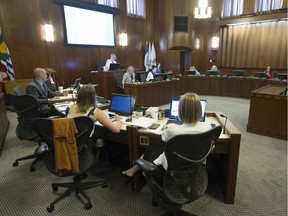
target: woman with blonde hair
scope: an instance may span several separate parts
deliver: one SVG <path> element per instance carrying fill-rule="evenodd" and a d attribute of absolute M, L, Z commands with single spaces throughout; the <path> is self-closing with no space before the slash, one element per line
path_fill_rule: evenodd
<path fill-rule="evenodd" d="M 202 114 L 202 110 L 200 100 L 198 95 L 194 93 L 187 93 L 182 95 L 178 106 L 178 112 L 179 120 L 183 122 L 183 125 L 173 124 L 168 124 L 164 130 L 162 136 L 162 141 L 167 142 L 168 140 L 176 135 L 183 134 L 192 134 L 201 133 L 207 131 L 211 129 L 211 124 L 204 122 L 200 122 Z M 161 181 L 164 176 L 168 166 L 166 157 L 164 151 L 164 145 L 150 145 L 146 152 L 140 158 L 154 163 L 154 164 L 158 165 L 158 169 L 154 172 L 155 178 Z M 135 165 L 129 169 L 122 172 L 122 175 L 126 176 L 131 177 L 140 169 L 137 165 Z"/>
<path fill-rule="evenodd" d="M 101 110 L 97 108 L 97 99 L 96 94 L 95 87 L 91 85 L 85 85 L 80 88 L 80 89 L 77 96 L 76 104 L 71 105 L 68 116 L 70 117 L 83 116 L 88 116 L 92 118 L 95 122 L 97 121 L 101 123 L 101 124 L 112 132 L 116 133 L 120 133 L 122 123 L 121 122 L 121 117 L 117 115 L 116 114 L 115 121 L 116 122 L 112 122 L 106 114 Z"/>

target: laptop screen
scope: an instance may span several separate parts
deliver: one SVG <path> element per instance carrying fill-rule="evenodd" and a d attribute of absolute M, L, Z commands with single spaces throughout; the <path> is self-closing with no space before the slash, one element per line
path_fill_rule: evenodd
<path fill-rule="evenodd" d="M 120 64 L 118 63 L 111 63 L 110 66 L 109 70 L 118 70 L 120 68 Z"/>
<path fill-rule="evenodd" d="M 109 111 L 114 112 L 117 114 L 127 116 L 131 115 L 134 109 L 136 98 L 137 97 L 133 96 L 118 94 L 112 93 L 112 97 L 110 102 Z"/>
<path fill-rule="evenodd" d="M 180 99 L 181 98 L 171 98 L 170 105 L 170 114 L 169 118 L 172 119 L 178 119 L 178 107 Z M 205 100 L 201 99 L 200 101 L 202 109 L 202 116 L 200 121 L 203 122 L 205 121 L 206 114 L 207 100 Z"/>

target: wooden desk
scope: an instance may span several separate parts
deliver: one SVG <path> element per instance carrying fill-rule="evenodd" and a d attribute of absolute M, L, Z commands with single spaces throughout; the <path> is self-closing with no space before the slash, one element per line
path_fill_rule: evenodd
<path fill-rule="evenodd" d="M 169 103 L 171 97 L 179 97 L 180 94 L 181 82 L 179 79 L 175 80 L 165 81 L 150 82 L 142 83 L 137 83 L 125 84 L 124 93 L 124 94 L 136 96 L 136 105 L 145 107 L 150 106 L 157 106 Z"/>
<path fill-rule="evenodd" d="M 99 71 L 91 74 L 92 83 L 94 84 L 98 84 L 97 87 L 97 95 L 100 95 L 110 100 L 111 98 L 112 93 L 117 93 L 118 91 L 117 86 L 121 84 L 122 87 L 122 80 L 123 74 L 128 70 L 124 69 L 123 70 L 111 71 Z"/>
<path fill-rule="evenodd" d="M 9 128 L 10 122 L 8 119 L 7 115 L 6 110 L 4 99 L 4 94 L 0 93 L 0 154 L 1 156 L 2 149 L 5 142 L 6 136 Z"/>
<path fill-rule="evenodd" d="M 239 152 L 241 135 L 237 128 L 227 119 L 226 130 L 227 136 L 223 138 L 219 138 L 213 151 L 212 154 L 216 154 L 220 156 L 215 163 L 219 168 L 219 183 L 223 191 L 225 199 L 225 203 L 233 204 L 234 202 L 238 168 Z M 108 140 L 116 142 L 124 143 L 128 144 L 129 150 L 129 160 L 130 166 L 134 166 L 134 161 L 140 157 L 139 152 L 139 147 L 147 147 L 147 143 L 151 144 L 162 144 L 161 136 L 156 134 L 146 133 L 140 132 L 138 127 L 131 126 L 127 126 L 125 130 L 121 130 L 120 134 L 115 134 L 109 131 L 105 128 L 101 126 L 96 125 L 95 132 L 95 136 Z M 225 119 L 220 117 L 221 112 L 208 112 L 206 117 L 214 117 L 223 127 Z M 134 190 L 139 191 L 141 190 L 141 185 L 139 180 L 139 176 L 135 175 L 134 182 L 132 186 Z"/>
<path fill-rule="evenodd" d="M 247 129 L 248 132 L 256 133 L 259 134 L 287 140 L 287 95 L 281 95 L 285 90 L 286 86 L 273 84 L 274 85 L 268 85 L 266 86 L 251 92 L 250 108 Z"/>
<path fill-rule="evenodd" d="M 13 88 L 17 86 L 21 86 L 25 92 L 26 90 L 27 84 L 33 80 L 31 79 L 17 79 L 19 80 L 5 81 L 1 81 L 0 83 L 2 88 L 0 88 L 0 91 L 6 94 L 14 94 L 15 96 L 15 93 L 13 89 Z M 1 90 L 2 89 L 4 90 Z"/>

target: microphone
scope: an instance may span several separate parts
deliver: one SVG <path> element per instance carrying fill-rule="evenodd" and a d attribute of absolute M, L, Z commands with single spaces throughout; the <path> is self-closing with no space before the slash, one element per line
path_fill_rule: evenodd
<path fill-rule="evenodd" d="M 133 112 L 131 102 L 132 102 L 131 99 L 131 92 L 129 88 L 129 106 L 130 110 L 129 108 L 130 112 L 130 116 L 124 121 L 128 122 L 132 122 L 132 114 Z"/>
<path fill-rule="evenodd" d="M 224 134 L 226 134 L 226 126 L 227 120 L 227 116 L 223 115 L 224 114 L 220 114 L 221 117 L 225 118 L 224 128 L 223 133 Z"/>

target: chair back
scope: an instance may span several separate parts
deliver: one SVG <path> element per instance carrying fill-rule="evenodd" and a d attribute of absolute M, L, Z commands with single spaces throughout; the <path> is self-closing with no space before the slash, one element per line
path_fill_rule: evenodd
<path fill-rule="evenodd" d="M 94 128 L 94 123 L 92 119 L 86 116 L 74 117 L 75 124 L 78 132 L 75 135 L 77 146 L 79 162 L 79 167 L 80 173 L 82 173 L 89 169 L 93 165 L 95 158 L 94 154 L 91 147 L 91 141 L 90 136 Z M 59 173 L 56 172 L 55 154 L 54 149 L 54 143 L 53 126 L 52 119 L 39 118 L 33 121 L 33 126 L 35 130 L 41 138 L 45 141 L 48 146 L 48 152 L 45 163 L 47 168 L 51 173 L 60 177 Z M 66 175 L 61 175 L 62 177 Z M 70 175 L 72 174 L 67 174 Z"/>
<path fill-rule="evenodd" d="M 14 91 L 16 95 L 25 95 L 26 94 L 23 88 L 21 87 L 23 86 L 17 86 L 13 88 L 13 92 Z"/>
<path fill-rule="evenodd" d="M 220 125 L 206 132 L 195 134 L 188 134 L 178 135 L 172 138 L 166 143 L 165 152 L 166 158 L 167 156 L 168 168 L 163 183 L 163 187 L 165 196 L 170 203 L 183 205 L 183 204 L 192 202 L 194 200 L 199 198 L 206 190 L 208 183 L 208 176 L 206 168 L 203 162 L 213 150 L 215 142 L 221 134 L 222 128 Z"/>
<path fill-rule="evenodd" d="M 40 114 L 38 106 L 38 103 L 35 97 L 31 95 L 17 95 L 7 94 L 8 99 L 16 112 L 18 117 L 18 124 L 16 130 L 16 134 L 19 139 L 24 140 L 22 139 L 28 140 L 39 141 L 37 133 L 34 130 L 32 125 L 32 121 L 37 118 L 40 118 Z"/>

